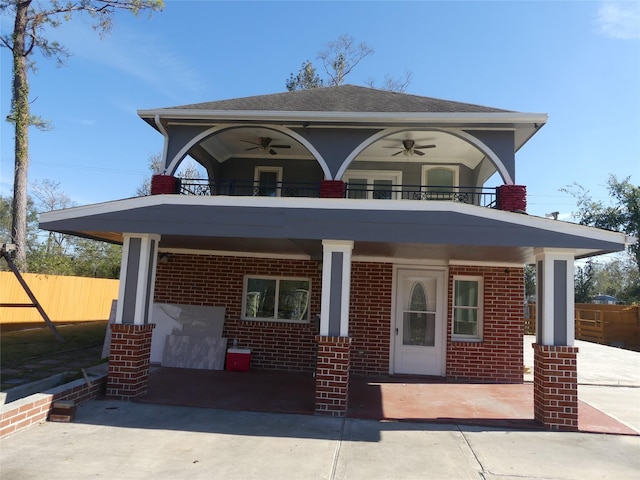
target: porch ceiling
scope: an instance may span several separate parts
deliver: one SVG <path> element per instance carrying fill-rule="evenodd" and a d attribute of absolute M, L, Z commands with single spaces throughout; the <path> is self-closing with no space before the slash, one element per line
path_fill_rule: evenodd
<path fill-rule="evenodd" d="M 524 264 L 533 261 L 533 248 L 519 247 L 475 247 L 450 245 L 355 241 L 352 253 L 354 257 L 377 259 L 381 261 L 390 260 L 425 261 L 451 261 L 490 262 Z M 246 254 L 282 256 L 300 256 L 319 261 L 322 257 L 322 240 L 268 239 L 252 239 L 197 237 L 163 236 L 160 243 L 160 250 L 169 253 L 184 253 L 188 251 L 211 252 L 226 254 Z"/>
<path fill-rule="evenodd" d="M 553 248 L 571 250 L 577 258 L 622 250 L 632 240 L 621 234 L 547 219 L 452 202 L 426 202 L 410 201 L 245 197 L 196 197 L 173 195 L 156 195 L 46 213 L 41 216 L 40 228 L 121 243 L 123 233 L 161 235 L 161 250 L 191 250 L 280 255 L 301 255 L 316 259 L 321 257 L 323 239 L 354 240 L 354 255 L 384 259 L 503 262 L 523 264 L 533 261 L 534 248 Z"/>
<path fill-rule="evenodd" d="M 363 161 L 388 162 L 393 161 L 401 162 L 414 161 L 423 162 L 427 159 L 436 163 L 462 164 L 473 169 L 484 159 L 484 153 L 456 136 L 443 132 L 417 128 L 392 134 L 372 144 L 362 151 L 356 160 Z M 221 162 L 234 158 L 245 158 L 291 160 L 314 159 L 313 155 L 299 142 L 283 133 L 272 129 L 256 126 L 245 126 L 223 131 L 202 141 L 200 145 L 211 157 Z M 404 140 L 413 140 L 416 146 L 427 145 L 434 145 L 433 149 L 425 150 L 425 156 L 414 155 L 408 156 L 402 154 Z M 260 149 L 256 143 L 260 137 L 271 137 L 271 145 L 286 146 L 286 148 L 275 148 L 270 155 L 269 149 Z"/>

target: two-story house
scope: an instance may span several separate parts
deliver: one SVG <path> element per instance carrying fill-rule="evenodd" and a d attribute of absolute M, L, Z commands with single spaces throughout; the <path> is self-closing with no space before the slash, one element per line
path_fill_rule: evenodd
<path fill-rule="evenodd" d="M 537 264 L 538 313 L 535 355 L 535 416 L 549 428 L 577 429 L 576 349 L 573 345 L 573 259 L 622 250 L 631 240 L 624 235 L 526 214 L 526 188 L 516 181 L 516 155 L 547 121 L 547 115 L 517 112 L 347 85 L 140 111 L 139 116 L 164 137 L 163 175 L 153 176 L 151 195 L 43 214 L 41 228 L 124 244 L 117 317 L 112 333 L 108 393 L 122 398 L 144 395 L 149 368 L 150 316 L 152 302 L 225 307 L 224 336 L 252 349 L 252 368 L 308 372 L 316 377 L 316 413 L 345 415 L 350 374 L 408 374 L 443 377 L 459 381 L 511 383 L 523 382 L 524 264 Z M 180 180 L 173 175 L 187 156 L 199 163 L 209 175 L 205 180 Z M 498 187 L 485 187 L 490 178 Z"/>

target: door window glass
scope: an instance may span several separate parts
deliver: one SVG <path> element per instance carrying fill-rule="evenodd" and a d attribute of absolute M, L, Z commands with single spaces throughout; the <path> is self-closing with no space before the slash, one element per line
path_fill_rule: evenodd
<path fill-rule="evenodd" d="M 422 282 L 416 282 L 412 288 L 409 298 L 409 302 L 408 309 L 403 312 L 403 345 L 435 346 L 435 313 L 427 311 L 428 300 L 426 291 Z"/>
<path fill-rule="evenodd" d="M 374 180 L 373 185 L 373 199 L 392 199 L 392 193 L 393 185 L 391 180 Z"/>

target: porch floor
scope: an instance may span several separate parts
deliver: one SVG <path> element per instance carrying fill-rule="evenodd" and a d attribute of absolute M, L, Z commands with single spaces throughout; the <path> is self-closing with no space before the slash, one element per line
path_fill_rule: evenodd
<path fill-rule="evenodd" d="M 368 377 L 351 376 L 347 417 L 383 420 L 452 423 L 504 428 L 540 429 L 533 419 L 533 387 L 532 383 L 516 384 L 482 384 L 452 383 L 440 378 L 393 376 Z M 140 402 L 222 409 L 303 414 L 314 414 L 315 380 L 311 374 L 253 370 L 244 372 L 197 370 L 161 367 L 152 367 L 147 395 L 136 400 Z M 637 435 L 635 431 L 584 402 L 579 401 L 579 431 L 588 432 Z"/>

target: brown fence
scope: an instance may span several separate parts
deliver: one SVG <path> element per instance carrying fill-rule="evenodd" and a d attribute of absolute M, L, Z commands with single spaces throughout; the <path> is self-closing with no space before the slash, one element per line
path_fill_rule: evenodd
<path fill-rule="evenodd" d="M 93 278 L 32 274 L 21 274 L 51 320 L 55 322 L 63 322 L 108 320 L 111 308 L 112 301 L 118 297 L 119 281 L 110 279 L 97 279 Z M 0 272 L 0 304 L 26 304 L 31 302 L 16 278 L 12 272 Z M 19 323 L 43 323 L 43 319 L 35 308 L 23 307 L 0 307 L 0 324 Z"/>
<path fill-rule="evenodd" d="M 640 306 L 589 304 L 575 304 L 575 339 L 589 341 L 606 345 L 617 346 L 636 350 L 640 350 Z M 525 334 L 535 334 L 536 304 L 527 304 L 525 308 Z"/>

